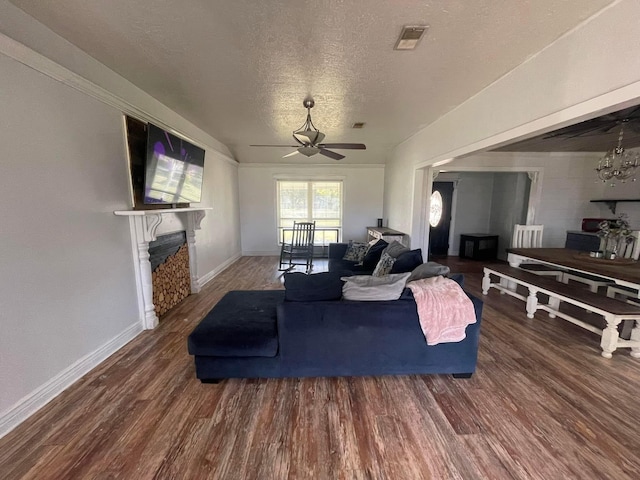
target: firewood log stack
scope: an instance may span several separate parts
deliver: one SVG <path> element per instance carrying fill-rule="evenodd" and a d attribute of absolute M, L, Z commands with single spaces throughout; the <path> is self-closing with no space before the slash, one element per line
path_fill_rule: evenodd
<path fill-rule="evenodd" d="M 153 294 L 153 301 L 155 308 L 156 315 L 160 317 L 165 313 L 178 304 L 190 294 L 190 277 L 188 247 L 185 243 L 173 256 L 168 257 L 164 263 L 158 266 L 152 274 Z"/>

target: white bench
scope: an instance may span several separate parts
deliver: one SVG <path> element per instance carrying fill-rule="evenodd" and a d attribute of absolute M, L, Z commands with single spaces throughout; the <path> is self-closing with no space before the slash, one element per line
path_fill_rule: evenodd
<path fill-rule="evenodd" d="M 485 267 L 482 285 L 483 294 L 487 295 L 490 288 L 496 289 L 526 302 L 527 318 L 533 318 L 536 310 L 543 310 L 548 312 L 551 318 L 560 317 L 590 331 L 601 335 L 602 356 L 609 359 L 617 348 L 631 348 L 631 357 L 640 358 L 640 306 L 631 304 L 591 292 L 585 289 L 577 289 L 549 278 L 539 276 L 514 267 L 499 264 Z M 569 303 L 586 310 L 603 316 L 607 325 L 603 330 L 559 310 L 560 302 Z M 630 340 L 620 339 L 617 326 L 624 320 L 631 320 L 635 321 Z M 517 285 L 522 285 L 528 289 L 528 296 L 521 295 L 516 290 Z M 544 304 L 539 302 L 538 293 L 549 296 L 548 303 Z M 490 280 L 492 275 L 498 277 L 498 283 L 494 283 Z"/>

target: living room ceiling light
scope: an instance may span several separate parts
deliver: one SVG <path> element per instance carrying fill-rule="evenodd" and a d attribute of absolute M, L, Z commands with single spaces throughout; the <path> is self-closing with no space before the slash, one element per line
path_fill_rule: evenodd
<path fill-rule="evenodd" d="M 622 145 L 624 125 L 629 119 L 625 119 L 622 124 L 618 140 L 618 145 L 607 152 L 603 158 L 599 160 L 598 165 L 595 169 L 599 178 L 603 183 L 610 182 L 610 186 L 613 188 L 618 180 L 622 183 L 626 183 L 627 179 L 631 178 L 632 182 L 636 180 L 634 176 L 639 162 L 639 154 L 632 155 L 626 152 Z"/>
<path fill-rule="evenodd" d="M 311 119 L 310 110 L 314 105 L 313 99 L 308 98 L 304 100 L 303 104 L 307 111 L 307 117 L 305 123 L 300 128 L 293 132 L 294 138 L 302 144 L 307 145 L 315 145 L 324 139 L 325 135 L 315 127 Z"/>
<path fill-rule="evenodd" d="M 420 40 L 423 38 L 424 34 L 428 28 L 427 24 L 422 26 L 407 26 L 403 27 L 398 40 L 394 48 L 396 50 L 411 50 L 415 49 Z"/>
<path fill-rule="evenodd" d="M 305 123 L 298 129 L 293 132 L 293 137 L 298 145 L 250 145 L 254 147 L 288 147 L 295 148 L 296 150 L 284 156 L 285 158 L 300 154 L 310 157 L 319 153 L 334 160 L 341 160 L 346 156 L 328 149 L 339 149 L 366 150 L 366 145 L 359 143 L 321 143 L 325 136 L 325 134 L 319 131 L 314 125 L 311 119 L 310 111 L 314 105 L 314 101 L 311 97 L 307 97 L 302 103 L 307 110 L 307 115 Z"/>

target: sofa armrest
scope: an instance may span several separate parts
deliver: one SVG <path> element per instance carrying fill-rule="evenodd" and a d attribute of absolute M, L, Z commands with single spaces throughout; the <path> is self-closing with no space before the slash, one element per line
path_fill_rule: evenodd
<path fill-rule="evenodd" d="M 342 259 L 346 252 L 348 247 L 348 243 L 329 243 L 329 249 L 328 254 L 330 259 Z"/>

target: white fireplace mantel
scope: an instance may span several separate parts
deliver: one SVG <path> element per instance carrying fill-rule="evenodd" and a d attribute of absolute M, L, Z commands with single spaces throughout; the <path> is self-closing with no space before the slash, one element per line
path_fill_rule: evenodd
<path fill-rule="evenodd" d="M 198 293 L 200 289 L 197 272 L 195 230 L 199 230 L 202 221 L 210 207 L 194 208 L 182 208 L 147 210 L 137 210 L 115 211 L 115 215 L 129 217 L 130 224 L 136 281 L 141 320 L 144 329 L 154 329 L 158 324 L 158 319 L 153 302 L 152 274 L 149 259 L 149 242 L 156 240 L 156 232 L 166 215 L 177 215 L 185 219 L 187 243 L 188 244 L 191 284 L 191 293 Z"/>

